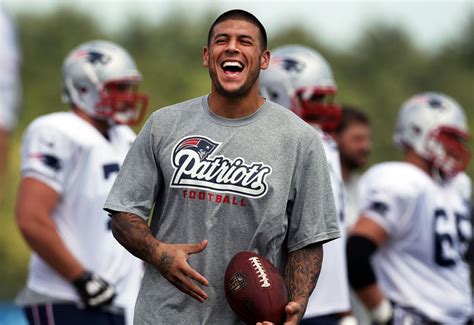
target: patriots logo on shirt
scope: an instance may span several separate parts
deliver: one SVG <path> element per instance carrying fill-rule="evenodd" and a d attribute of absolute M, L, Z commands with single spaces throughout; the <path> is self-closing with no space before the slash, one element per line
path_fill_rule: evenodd
<path fill-rule="evenodd" d="M 221 144 L 206 137 L 202 136 L 189 136 L 178 141 L 171 155 L 171 162 L 175 171 L 169 186 L 179 188 L 191 188 L 208 189 L 219 192 L 232 193 L 254 198 L 262 197 L 267 193 L 268 187 L 266 180 L 267 176 L 272 173 L 272 168 L 262 162 L 255 162 L 247 164 L 243 158 L 239 157 L 230 159 L 222 155 L 213 156 L 213 154 Z"/>
<path fill-rule="evenodd" d="M 33 154 L 29 156 L 32 158 L 40 159 L 43 164 L 57 172 L 57 171 L 61 170 L 62 166 L 61 162 L 55 155 L 36 153 L 38 154 Z"/>
<path fill-rule="evenodd" d="M 388 205 L 386 203 L 378 201 L 373 201 L 375 202 L 372 202 L 369 208 L 369 210 L 371 210 L 383 216 L 385 216 L 387 212 L 389 209 Z"/>
<path fill-rule="evenodd" d="M 185 139 L 181 141 L 179 145 L 175 148 L 174 153 L 175 155 L 179 151 L 185 149 L 193 150 L 198 154 L 201 159 L 204 159 L 208 156 L 214 151 L 218 144 L 214 142 L 209 139 L 200 137 L 191 137 Z"/>

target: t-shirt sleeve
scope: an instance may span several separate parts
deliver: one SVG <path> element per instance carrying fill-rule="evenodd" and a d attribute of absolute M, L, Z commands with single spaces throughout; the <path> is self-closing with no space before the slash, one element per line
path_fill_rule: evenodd
<path fill-rule="evenodd" d="M 303 146 L 293 179 L 292 191 L 288 205 L 289 222 L 288 241 L 288 248 L 289 252 L 302 248 L 310 244 L 320 242 L 326 242 L 340 237 L 339 225 L 337 219 L 328 166 L 322 143 L 316 134 L 312 139 L 308 146 Z"/>
<path fill-rule="evenodd" d="M 386 231 L 389 236 L 395 238 L 401 236 L 410 228 L 413 212 L 416 207 L 416 190 L 412 187 L 408 186 L 404 186 L 402 182 L 395 182 L 394 177 L 383 176 L 378 173 L 369 173 L 369 175 L 364 175 L 361 179 L 359 185 L 360 214 L 374 221 Z"/>
<path fill-rule="evenodd" d="M 157 147 L 156 135 L 153 131 L 153 120 L 155 115 L 152 115 L 145 124 L 132 145 L 128 153 L 113 185 L 104 206 L 104 210 L 111 212 L 117 211 L 133 213 L 145 219 L 148 219 L 159 190 L 159 184 L 162 178 L 158 160 L 155 156 L 154 148 Z"/>
<path fill-rule="evenodd" d="M 23 178 L 28 177 L 37 179 L 54 189 L 57 193 L 62 194 L 65 188 L 67 178 L 70 173 L 75 161 L 76 145 L 60 131 L 53 127 L 42 122 L 37 122 L 29 126 L 24 135 L 21 154 L 22 158 L 22 165 L 21 170 Z"/>

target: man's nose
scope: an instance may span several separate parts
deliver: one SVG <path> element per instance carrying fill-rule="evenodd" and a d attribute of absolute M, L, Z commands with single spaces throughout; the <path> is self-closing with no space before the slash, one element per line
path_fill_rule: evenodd
<path fill-rule="evenodd" d="M 238 43 L 237 39 L 233 38 L 231 39 L 230 39 L 227 45 L 226 51 L 229 52 L 234 53 L 239 51 L 238 48 Z"/>

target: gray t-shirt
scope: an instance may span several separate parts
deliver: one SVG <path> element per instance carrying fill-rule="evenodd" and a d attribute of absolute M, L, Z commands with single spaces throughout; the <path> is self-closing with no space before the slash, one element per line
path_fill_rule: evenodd
<path fill-rule="evenodd" d="M 255 251 L 265 256 L 283 272 L 288 253 L 313 243 L 328 241 L 339 237 L 339 233 L 327 163 L 321 141 L 315 130 L 285 108 L 267 101 L 252 116 L 236 119 L 226 119 L 211 113 L 207 101 L 207 95 L 155 111 L 147 121 L 129 152 L 106 202 L 105 209 L 109 211 L 122 211 L 137 214 L 146 220 L 153 210 L 151 227 L 159 240 L 168 243 L 196 243 L 208 238 L 208 247 L 200 253 L 189 256 L 189 264 L 209 280 L 209 286 L 204 288 L 209 297 L 206 302 L 200 303 L 178 290 L 153 267 L 147 266 L 135 311 L 135 324 L 241 324 L 226 302 L 223 285 L 225 269 L 232 256 L 240 251 Z"/>

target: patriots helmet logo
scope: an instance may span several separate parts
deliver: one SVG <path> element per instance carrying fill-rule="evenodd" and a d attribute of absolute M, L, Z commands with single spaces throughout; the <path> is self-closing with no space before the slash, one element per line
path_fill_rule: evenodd
<path fill-rule="evenodd" d="M 304 68 L 304 64 L 295 60 L 291 59 L 284 59 L 283 61 L 283 65 L 284 69 L 290 71 L 301 72 Z"/>
<path fill-rule="evenodd" d="M 87 59 L 90 63 L 94 64 L 98 63 L 105 64 L 110 60 L 110 57 L 99 52 L 97 52 L 91 51 L 87 53 L 89 54 L 87 58 Z"/>
<path fill-rule="evenodd" d="M 111 57 L 107 55 L 96 51 L 80 50 L 79 50 L 72 55 L 71 59 L 80 60 L 84 60 L 94 65 L 97 64 L 106 64 L 110 61 Z"/>
<path fill-rule="evenodd" d="M 436 95 L 430 94 L 428 94 L 423 96 L 419 96 L 416 101 L 417 102 L 424 104 L 428 104 L 428 106 L 432 109 L 438 110 L 442 110 L 446 109 L 446 104 L 442 97 Z"/>
<path fill-rule="evenodd" d="M 290 72 L 295 73 L 300 73 L 304 68 L 304 63 L 294 59 L 282 57 L 276 57 L 272 59 L 271 63 L 277 65 L 278 65 L 283 69 Z"/>
<path fill-rule="evenodd" d="M 211 155 L 218 145 L 219 144 L 207 138 L 203 137 L 192 136 L 182 140 L 176 147 L 174 151 L 173 156 L 174 156 L 180 151 L 186 149 L 195 151 L 199 156 L 201 160 L 202 160 Z"/>

